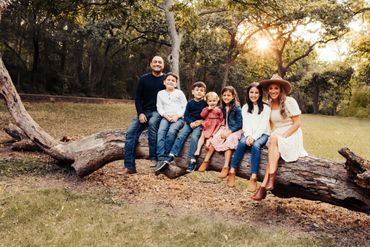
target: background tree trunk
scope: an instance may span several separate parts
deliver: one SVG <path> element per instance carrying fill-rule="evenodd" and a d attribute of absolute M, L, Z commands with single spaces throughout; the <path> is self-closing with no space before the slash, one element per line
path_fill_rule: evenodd
<path fill-rule="evenodd" d="M 163 6 L 165 13 L 168 30 L 171 41 L 171 53 L 168 57 L 168 58 L 170 65 L 171 71 L 179 75 L 179 67 L 180 53 L 180 49 L 183 33 L 177 31 L 176 26 L 174 15 L 174 14 L 171 10 L 171 9 L 173 5 L 173 0 L 166 0 Z M 180 90 L 181 87 L 180 80 L 178 80 L 177 85 L 177 86 Z"/>

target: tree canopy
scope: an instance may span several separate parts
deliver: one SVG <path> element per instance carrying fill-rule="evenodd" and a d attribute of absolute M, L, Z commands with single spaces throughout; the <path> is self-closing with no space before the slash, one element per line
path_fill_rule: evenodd
<path fill-rule="evenodd" d="M 317 1 L 227 0 L 208 1 L 204 0 L 155 0 L 145 1 L 91 0 L 59 1 L 26 0 L 1 1 L 0 10 L 9 4 L 0 24 L 0 51 L 18 90 L 22 92 L 121 98 L 133 98 L 138 77 L 147 71 L 149 61 L 156 53 L 166 59 L 166 72 L 171 70 L 180 74 L 182 90 L 190 96 L 190 85 L 199 80 L 205 81 L 209 89 L 219 92 L 224 85 L 234 85 L 242 95 L 246 84 L 269 77 L 276 72 L 292 82 L 295 87 L 294 93 L 304 111 L 331 114 L 341 113 L 354 114 L 349 108 L 356 92 L 361 91 L 369 92 L 369 8 L 365 1 L 347 1 L 321 0 Z M 345 71 L 350 71 L 333 83 L 326 79 L 323 85 L 321 78 L 328 78 L 330 66 L 319 60 L 317 49 L 338 40 L 345 40 L 350 48 L 347 58 L 340 62 Z M 363 31 L 354 33 L 350 27 L 354 21 L 362 23 Z M 319 82 L 321 91 L 315 97 L 311 90 L 304 90 Z M 335 95 L 330 93 L 335 83 L 342 93 Z M 332 110 L 324 109 L 327 105 L 329 99 Z"/>

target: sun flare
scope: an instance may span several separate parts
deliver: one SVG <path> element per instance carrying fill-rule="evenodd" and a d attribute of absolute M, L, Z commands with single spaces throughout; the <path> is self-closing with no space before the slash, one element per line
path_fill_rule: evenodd
<path fill-rule="evenodd" d="M 266 38 L 259 38 L 257 41 L 257 48 L 260 50 L 265 50 L 269 47 L 270 41 Z"/>

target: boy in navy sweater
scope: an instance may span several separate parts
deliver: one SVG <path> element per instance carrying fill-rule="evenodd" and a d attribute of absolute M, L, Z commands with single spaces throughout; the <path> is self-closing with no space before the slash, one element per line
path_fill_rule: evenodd
<path fill-rule="evenodd" d="M 195 156 L 194 154 L 197 148 L 198 141 L 202 131 L 201 127 L 202 121 L 200 114 L 203 109 L 208 106 L 204 98 L 206 91 L 206 86 L 204 82 L 199 81 L 192 84 L 192 94 L 194 98 L 188 101 L 185 111 L 184 116 L 185 123 L 184 127 L 180 130 L 173 146 L 170 152 L 169 156 L 171 161 L 177 156 L 179 156 L 185 142 L 190 133 L 192 133 L 191 138 L 190 149 L 189 147 L 188 157 L 190 160 L 187 170 L 187 172 L 191 172 L 195 170 L 196 162 Z"/>

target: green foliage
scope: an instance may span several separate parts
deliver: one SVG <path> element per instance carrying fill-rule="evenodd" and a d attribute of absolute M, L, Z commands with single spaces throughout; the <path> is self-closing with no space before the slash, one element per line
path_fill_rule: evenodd
<path fill-rule="evenodd" d="M 344 115 L 349 116 L 353 116 L 363 118 L 369 118 L 370 116 L 370 86 L 363 86 L 354 91 L 352 95 L 349 106 L 347 108 L 343 109 L 341 113 Z"/>

